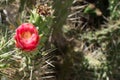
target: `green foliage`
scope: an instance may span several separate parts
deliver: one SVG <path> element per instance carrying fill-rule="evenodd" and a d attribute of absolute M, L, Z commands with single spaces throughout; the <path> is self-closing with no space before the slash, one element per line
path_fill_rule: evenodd
<path fill-rule="evenodd" d="M 119 19 L 120 11 L 119 12 L 120 7 L 119 0 L 109 0 L 110 6 L 109 8 L 111 12 L 111 17 L 110 18 L 115 20 Z"/>
<path fill-rule="evenodd" d="M 75 9 L 76 8 L 75 6 L 80 3 L 84 4 L 84 2 L 84 0 L 63 0 L 59 0 L 53 1 L 52 8 L 53 6 L 54 11 L 53 15 L 46 16 L 38 14 L 37 11 L 36 7 L 32 6 L 33 10 L 31 10 L 31 8 L 30 4 L 33 5 L 31 2 L 35 2 L 32 0 L 28 3 L 26 2 L 29 0 L 20 0 L 20 4 L 19 11 L 22 16 L 22 20 L 20 17 L 20 22 L 15 22 L 17 23 L 26 22 L 33 23 L 37 28 L 41 37 L 40 45 L 38 49 L 34 52 L 30 52 L 26 54 L 26 52 L 20 50 L 15 48 L 14 36 L 14 32 L 11 31 L 13 30 L 6 30 L 5 32 L 6 27 L 5 23 L 0 23 L 0 75 L 1 79 L 5 77 L 7 79 L 11 73 L 12 72 L 14 72 L 12 77 L 17 80 L 23 79 L 26 80 L 30 79 L 31 80 L 36 80 L 36 78 L 44 80 L 42 77 L 46 78 L 51 77 L 53 77 L 55 71 L 57 76 L 57 80 L 91 80 L 119 80 L 120 78 L 120 69 L 119 71 L 120 65 L 120 36 L 119 38 L 120 32 L 120 20 L 119 22 L 120 16 L 120 5 L 119 0 L 109 0 L 109 4 L 108 8 L 109 8 L 110 14 L 108 14 L 109 12 L 104 12 L 104 7 L 106 8 L 101 1 L 102 0 L 98 0 L 95 2 L 95 6 L 94 8 L 90 8 L 89 4 L 91 4 L 89 0 L 85 0 L 85 1 L 89 2 L 84 5 L 88 4 L 88 5 L 84 7 L 78 6 L 81 12 L 76 15 L 72 15 L 78 13 L 79 9 Z M 76 21 L 75 27 L 73 27 L 73 23 L 66 24 L 67 20 L 67 17 L 69 17 L 69 14 L 74 16 L 72 16 L 75 22 Z M 80 22 L 78 18 L 82 16 L 81 20 L 83 25 L 84 24 L 88 26 L 86 26 L 77 24 Z M 49 47 L 51 47 L 52 49 L 46 50 L 46 42 L 50 44 Z M 96 9 L 100 10 L 102 14 L 100 16 L 96 14 Z M 2 0 L 0 0 L 0 4 L 4 5 L 6 4 L 6 0 Z M 27 14 L 27 11 L 25 11 L 26 6 L 28 6 L 31 12 Z M 70 6 L 74 6 L 75 10 L 71 11 L 73 14 L 70 13 Z M 54 40 L 54 43 L 49 43 L 48 38 L 50 37 L 53 42 Z M 100 23 L 101 16 L 104 20 L 103 23 Z M 79 1 L 75 5 L 72 5 L 75 1 Z M 11 3 L 11 2 L 15 0 L 7 0 L 7 1 Z M 90 29 L 91 25 L 95 28 L 94 29 Z M 53 49 L 53 46 L 54 44 L 56 47 L 58 48 Z M 86 27 L 86 29 L 81 29 L 81 27 Z M 61 48 L 61 44 L 66 46 Z M 96 25 L 92 25 L 94 24 L 98 24 L 96 29 Z M 54 62 L 55 64 L 56 65 L 51 64 Z M 55 61 L 56 59 L 59 61 Z M 9 71 L 11 72 L 7 72 L 7 70 Z M 45 1 L 48 2 L 48 0 Z M 67 42 L 67 44 L 64 43 Z"/>
<path fill-rule="evenodd" d="M 76 80 L 115 80 L 119 80 L 118 74 L 119 75 L 119 69 L 116 67 L 119 67 L 119 63 L 118 60 L 120 59 L 119 57 L 120 55 L 118 54 L 119 52 L 119 39 L 120 31 L 119 12 L 119 7 L 120 5 L 118 0 L 109 0 L 109 3 L 110 3 L 108 7 L 106 9 L 102 10 L 104 6 L 108 5 L 108 4 L 104 5 L 103 4 L 100 0 L 96 0 L 98 1 L 94 2 L 96 7 L 100 9 L 102 11 L 102 15 L 100 15 L 105 17 L 101 20 L 104 20 L 104 22 L 96 26 L 98 27 L 97 29 L 94 24 L 93 26 L 92 24 L 92 20 L 95 25 L 101 17 L 93 16 L 95 8 L 90 8 L 89 5 L 90 3 L 85 7 L 83 8 L 83 13 L 82 11 L 78 14 L 74 15 L 76 13 L 74 12 L 71 14 L 74 22 L 76 21 L 75 29 L 73 26 L 70 26 L 70 28 L 68 23 L 67 25 L 68 31 L 66 31 L 67 37 L 71 37 L 71 35 L 74 42 L 72 46 L 76 46 L 73 48 L 75 52 L 74 51 L 72 55 L 76 58 L 72 57 L 72 60 L 77 60 L 76 59 L 77 58 L 78 61 L 75 61 L 71 64 L 73 64 L 73 69 L 74 75 L 79 75 L 74 77 L 76 78 L 72 80 Z M 86 27 L 86 29 L 79 30 L 82 26 Z M 93 30 L 89 28 L 91 25 L 94 27 L 94 30 Z M 109 9 L 110 11 L 110 16 L 109 13 L 105 11 Z M 79 25 L 79 21 L 80 22 L 86 25 Z M 78 16 L 80 17 L 81 20 L 79 20 Z M 117 15 L 113 13 L 113 12 L 117 13 Z M 78 56 L 79 55 L 80 55 L 83 54 L 83 56 Z M 85 18 L 89 17 L 88 20 Z M 79 59 L 82 58 L 83 58 L 83 60 Z M 82 15 L 82 19 L 80 15 Z M 83 4 L 82 1 L 80 2 Z M 87 21 L 83 20 L 86 19 Z M 76 14 L 78 10 L 77 9 Z M 77 56 L 75 56 L 76 55 L 77 53 Z M 86 75 L 88 76 L 83 76 Z M 82 5 L 81 6 L 78 7 L 81 7 Z M 90 20 L 90 24 L 89 22 Z M 82 74 L 82 78 L 81 76 Z M 89 2 L 88 0 L 87 1 Z M 76 16 L 78 17 L 75 17 Z M 82 61 L 79 61 L 80 60 Z"/>
<path fill-rule="evenodd" d="M 48 36 L 49 36 L 51 24 L 52 24 L 52 16 L 47 16 L 39 15 L 36 11 L 36 9 L 34 9 L 31 13 L 30 17 L 29 22 L 34 24 L 38 29 L 39 33 L 41 37 L 41 44 L 44 44 L 46 41 Z"/>
<path fill-rule="evenodd" d="M 91 8 L 89 5 L 85 8 L 84 13 L 87 14 L 95 14 L 95 8 Z"/>

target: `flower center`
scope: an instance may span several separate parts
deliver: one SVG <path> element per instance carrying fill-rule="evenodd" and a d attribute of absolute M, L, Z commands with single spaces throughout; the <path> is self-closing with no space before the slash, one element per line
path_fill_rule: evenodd
<path fill-rule="evenodd" d="M 20 35 L 23 37 L 21 38 L 28 39 L 33 35 L 28 31 L 25 32 L 21 34 L 23 35 Z"/>

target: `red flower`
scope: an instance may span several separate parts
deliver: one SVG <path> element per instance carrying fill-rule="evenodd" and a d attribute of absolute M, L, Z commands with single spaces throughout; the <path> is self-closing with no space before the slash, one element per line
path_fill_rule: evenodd
<path fill-rule="evenodd" d="M 23 24 L 19 26 L 16 30 L 15 38 L 16 42 L 16 46 L 21 49 L 26 51 L 30 51 L 34 50 L 37 46 L 39 42 L 40 36 L 39 38 L 38 32 L 34 25 L 33 25 L 29 23 L 23 23 Z"/>

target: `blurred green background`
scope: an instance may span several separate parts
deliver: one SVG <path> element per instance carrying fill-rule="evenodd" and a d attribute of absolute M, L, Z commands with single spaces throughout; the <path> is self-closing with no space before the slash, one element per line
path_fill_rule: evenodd
<path fill-rule="evenodd" d="M 3 80 L 120 80 L 120 36 L 119 38 L 120 32 L 120 0 L 0 0 L 0 79 Z M 41 37 L 40 44 L 37 51 L 33 52 L 29 55 L 23 54 L 23 52 L 15 47 L 14 38 L 15 29 L 21 24 L 27 22 L 34 24 L 38 29 Z"/>

